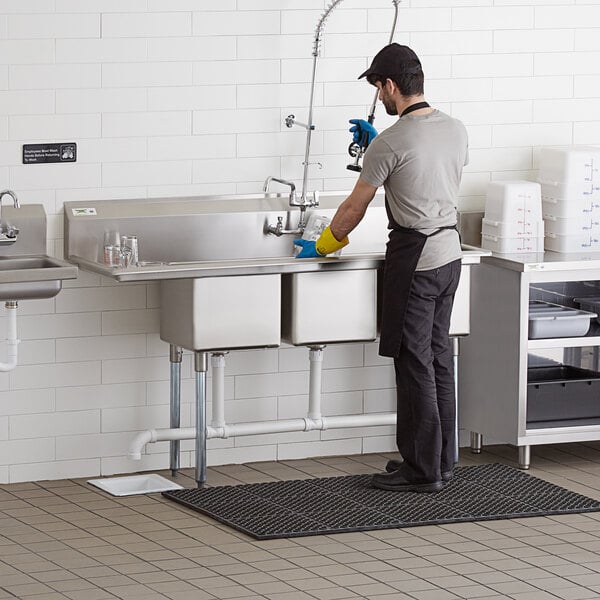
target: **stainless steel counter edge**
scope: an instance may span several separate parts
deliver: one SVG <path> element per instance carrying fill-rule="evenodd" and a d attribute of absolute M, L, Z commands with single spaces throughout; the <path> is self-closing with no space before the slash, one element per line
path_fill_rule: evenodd
<path fill-rule="evenodd" d="M 382 253 L 367 254 L 297 260 L 293 257 L 271 258 L 250 260 L 246 259 L 221 261 L 194 261 L 178 263 L 143 265 L 124 268 L 110 267 L 94 261 L 90 261 L 77 256 L 71 256 L 69 260 L 84 269 L 113 279 L 119 282 L 131 282 L 152 281 L 168 279 L 183 279 L 261 274 L 274 274 L 325 271 L 376 269 L 383 265 L 384 257 Z M 466 264 L 478 264 L 483 256 L 489 255 L 489 251 L 464 246 L 462 262 Z"/>
<path fill-rule="evenodd" d="M 519 272 L 535 272 L 544 271 L 548 272 L 557 271 L 580 270 L 589 270 L 600 269 L 600 253 L 563 253 L 548 251 L 543 253 L 525 254 L 494 254 L 487 256 L 482 259 L 483 262 Z"/>

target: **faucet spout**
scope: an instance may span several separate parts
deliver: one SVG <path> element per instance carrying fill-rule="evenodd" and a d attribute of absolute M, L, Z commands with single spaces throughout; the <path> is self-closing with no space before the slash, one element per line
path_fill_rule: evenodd
<path fill-rule="evenodd" d="M 11 190 L 7 189 L 0 192 L 0 245 L 12 244 L 16 241 L 19 229 L 11 225 L 5 224 L 2 221 L 1 214 L 2 198 L 6 195 L 10 196 L 13 200 L 13 204 L 15 208 L 20 208 L 20 204 L 16 194 Z"/>
<path fill-rule="evenodd" d="M 14 209 L 15 208 L 20 208 L 20 204 L 17 196 L 15 192 L 9 189 L 5 189 L 7 190 L 0 191 L 0 210 L 1 208 L 1 203 L 2 199 L 5 195 L 9 195 L 13 200 Z"/>
<path fill-rule="evenodd" d="M 295 207 L 296 197 L 296 187 L 294 182 L 273 176 L 269 176 L 265 181 L 263 187 L 263 191 L 267 193 L 270 182 L 273 181 L 277 182 L 281 184 L 286 185 L 290 187 L 290 205 Z"/>

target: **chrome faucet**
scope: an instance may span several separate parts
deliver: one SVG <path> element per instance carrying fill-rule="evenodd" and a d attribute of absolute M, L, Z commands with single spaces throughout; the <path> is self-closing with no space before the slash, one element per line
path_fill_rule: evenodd
<path fill-rule="evenodd" d="M 293 182 L 272 176 L 269 176 L 265 181 L 263 188 L 264 193 L 268 191 L 269 182 L 274 181 L 290 187 L 289 202 L 290 207 L 300 207 L 300 217 L 297 228 L 288 230 L 283 228 L 283 218 L 279 216 L 277 225 L 267 225 L 265 229 L 266 233 L 271 233 L 277 236 L 288 234 L 302 235 L 306 226 L 306 211 L 307 207 L 311 207 L 318 206 L 319 202 L 319 195 L 317 191 L 314 192 L 312 200 L 308 201 L 304 198 L 298 199 L 296 193 L 296 187 Z"/>
<path fill-rule="evenodd" d="M 298 206 L 302 205 L 298 203 L 296 195 L 296 187 L 294 183 L 290 181 L 272 176 L 269 176 L 265 181 L 263 187 L 263 191 L 266 192 L 268 191 L 268 187 L 271 181 L 274 181 L 290 187 L 289 204 L 291 206 Z"/>
<path fill-rule="evenodd" d="M 16 194 L 11 190 L 7 189 L 0 192 L 0 245 L 5 245 L 14 243 L 17 239 L 19 229 L 11 225 L 2 222 L 1 214 L 2 198 L 6 195 L 10 196 L 13 200 L 14 208 L 20 208 L 20 204 Z"/>

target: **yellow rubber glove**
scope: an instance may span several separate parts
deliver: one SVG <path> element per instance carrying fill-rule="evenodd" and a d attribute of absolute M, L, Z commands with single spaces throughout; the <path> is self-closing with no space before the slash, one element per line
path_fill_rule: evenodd
<path fill-rule="evenodd" d="M 316 251 L 321 255 L 325 255 L 333 253 L 339 250 L 348 244 L 349 240 L 347 236 L 341 241 L 336 239 L 331 231 L 329 226 L 324 229 L 322 233 L 315 243 Z"/>

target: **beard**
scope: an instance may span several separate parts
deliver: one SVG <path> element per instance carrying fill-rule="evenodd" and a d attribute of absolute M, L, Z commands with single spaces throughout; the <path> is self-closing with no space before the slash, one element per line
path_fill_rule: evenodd
<path fill-rule="evenodd" d="M 398 115 L 398 111 L 395 104 L 392 103 L 388 101 L 383 103 L 385 108 L 388 115 Z"/>
<path fill-rule="evenodd" d="M 385 108 L 388 115 L 397 115 L 398 113 L 397 108 L 395 104 L 390 97 L 385 94 L 381 94 L 381 101 Z"/>

